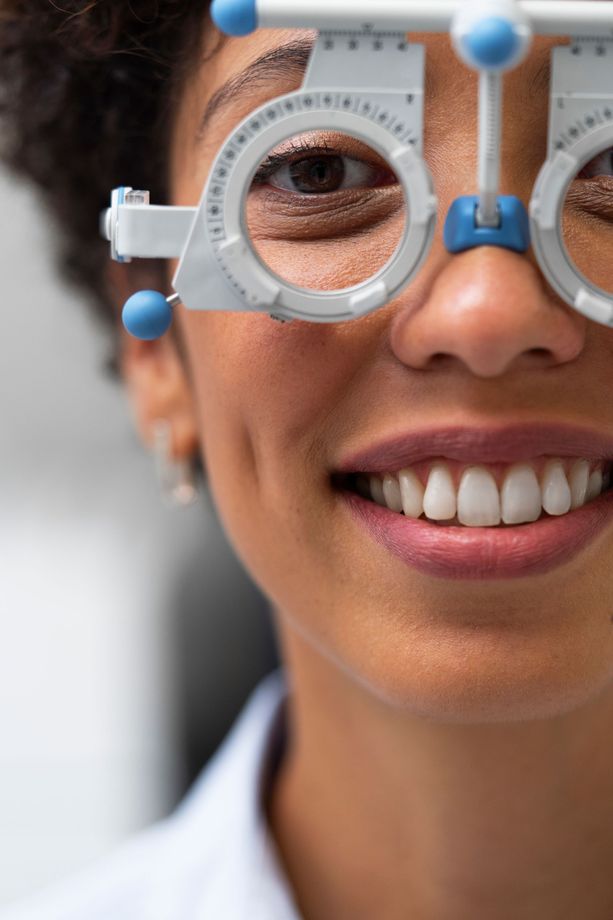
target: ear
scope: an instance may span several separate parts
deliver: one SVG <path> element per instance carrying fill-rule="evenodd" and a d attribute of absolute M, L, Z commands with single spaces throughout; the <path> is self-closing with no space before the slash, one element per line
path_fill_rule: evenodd
<path fill-rule="evenodd" d="M 197 414 L 186 368 L 182 359 L 175 339 L 170 331 L 158 340 L 147 342 L 132 337 L 124 328 L 118 318 L 120 326 L 119 357 L 120 371 L 127 389 L 139 435 L 144 445 L 150 449 L 153 444 L 155 423 L 162 418 L 170 425 L 171 457 L 176 460 L 192 458 L 198 451 L 198 435 Z M 113 291 L 113 301 L 121 304 L 134 291 L 134 280 L 122 265 L 110 265 L 109 278 Z"/>
<path fill-rule="evenodd" d="M 131 402 L 138 431 L 144 445 L 152 447 L 155 422 L 163 418 L 169 423 L 171 434 L 171 454 L 174 459 L 186 459 L 194 456 L 198 450 L 198 433 L 195 407 L 186 372 L 180 357 L 176 344 L 169 333 L 158 340 L 151 342 L 139 341 L 122 329 L 121 338 L 120 369 Z"/>

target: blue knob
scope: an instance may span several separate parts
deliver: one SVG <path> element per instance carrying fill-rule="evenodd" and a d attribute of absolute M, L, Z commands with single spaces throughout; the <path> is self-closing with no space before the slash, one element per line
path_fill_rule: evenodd
<path fill-rule="evenodd" d="M 132 295 L 126 302 L 123 308 L 122 315 L 123 325 L 131 335 L 142 340 L 149 341 L 154 340 L 162 336 L 169 329 L 172 319 L 172 309 L 163 293 L 149 290 L 143 290 Z"/>
<path fill-rule="evenodd" d="M 213 0 L 211 7 L 211 16 L 216 26 L 226 34 L 234 36 L 244 36 L 254 31 L 257 27 L 256 0 Z"/>
<path fill-rule="evenodd" d="M 478 196 L 460 196 L 452 204 L 448 212 L 443 234 L 444 244 L 450 253 L 459 253 L 480 246 L 494 246 L 521 253 L 526 252 L 530 245 L 530 230 L 528 214 L 522 201 L 515 196 L 497 196 L 497 207 L 500 220 L 498 227 L 479 227 L 476 222 L 476 215 L 479 201 Z"/>
<path fill-rule="evenodd" d="M 483 19 L 476 23 L 465 37 L 463 41 L 464 47 L 476 66 L 487 68 L 503 67 L 510 62 L 516 53 L 520 44 L 520 37 L 517 33 L 513 23 L 506 19 L 497 16 Z"/>

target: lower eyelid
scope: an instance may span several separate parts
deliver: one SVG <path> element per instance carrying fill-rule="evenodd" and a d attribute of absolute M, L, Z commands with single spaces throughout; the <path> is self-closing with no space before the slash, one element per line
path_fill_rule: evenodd
<path fill-rule="evenodd" d="M 347 235 L 374 231 L 388 221 L 394 221 L 405 215 L 404 195 L 399 193 L 399 186 L 390 186 L 379 189 L 350 189 L 326 195 L 299 195 L 264 184 L 257 189 L 257 194 L 253 196 L 250 218 L 253 222 L 265 221 L 260 228 L 265 237 L 271 239 L 304 241 L 308 238 L 325 239 L 337 234 Z"/>

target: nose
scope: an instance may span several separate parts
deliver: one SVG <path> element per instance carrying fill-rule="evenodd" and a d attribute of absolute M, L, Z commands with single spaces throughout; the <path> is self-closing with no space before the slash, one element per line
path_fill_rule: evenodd
<path fill-rule="evenodd" d="M 417 305 L 402 307 L 394 314 L 390 331 L 392 348 L 398 360 L 415 369 L 433 369 L 441 355 L 454 359 L 476 376 L 487 378 L 497 377 L 509 371 L 540 367 L 553 367 L 574 360 L 584 348 L 587 322 L 583 316 L 557 300 L 549 291 L 537 268 L 528 257 L 497 247 L 483 246 L 452 256 L 444 254 L 445 263 L 429 283 L 422 300 Z"/>

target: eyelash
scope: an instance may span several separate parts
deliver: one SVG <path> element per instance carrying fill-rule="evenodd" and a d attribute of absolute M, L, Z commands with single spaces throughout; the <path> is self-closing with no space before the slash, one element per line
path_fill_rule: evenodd
<path fill-rule="evenodd" d="M 295 155 L 304 154 L 308 154 L 313 155 L 330 152 L 330 148 L 326 145 L 310 146 L 301 144 L 296 146 L 291 146 L 291 152 L 279 154 L 271 153 L 261 165 L 256 172 L 252 180 L 253 184 L 263 184 L 278 168 L 292 162 Z"/>
<path fill-rule="evenodd" d="M 264 185 L 269 178 L 280 168 L 298 162 L 302 159 L 319 155 L 326 155 L 350 158 L 326 144 L 310 145 L 301 143 L 292 146 L 289 151 L 279 154 L 271 153 L 258 168 L 252 180 L 252 185 Z M 374 170 L 381 169 L 374 164 L 369 164 L 365 161 L 356 161 L 364 164 Z"/>

